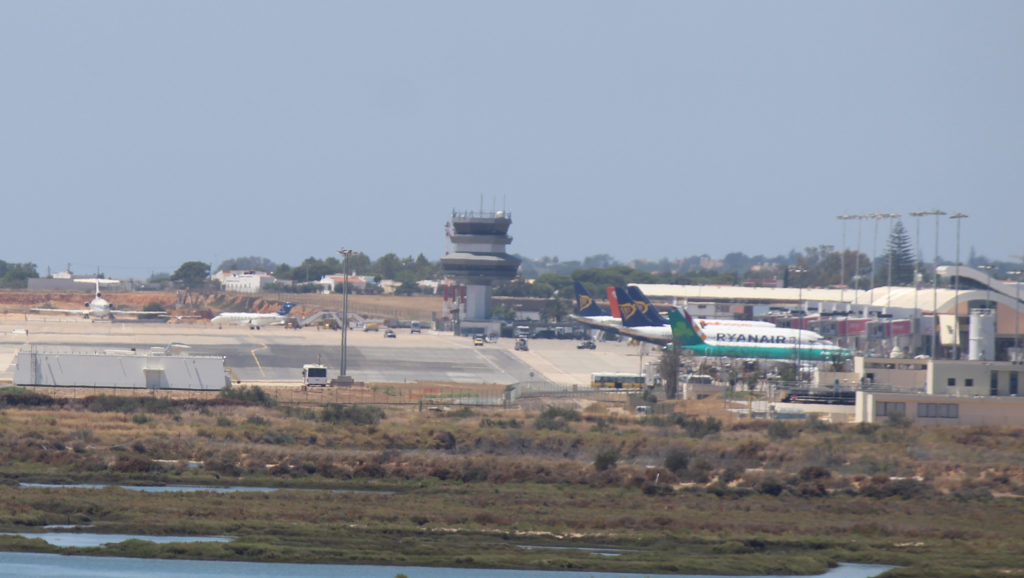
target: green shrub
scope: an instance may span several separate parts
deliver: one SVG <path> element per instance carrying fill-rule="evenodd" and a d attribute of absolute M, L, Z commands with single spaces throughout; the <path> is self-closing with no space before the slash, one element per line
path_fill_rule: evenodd
<path fill-rule="evenodd" d="M 173 400 L 153 397 L 131 396 L 97 395 L 84 398 L 83 403 L 88 410 L 94 412 L 108 412 L 131 413 L 139 411 L 147 411 L 152 413 L 167 414 L 177 411 L 179 405 Z"/>
<path fill-rule="evenodd" d="M 570 431 L 569 422 L 582 421 L 582 415 L 576 410 L 553 407 L 549 407 L 538 416 L 534 422 L 534 428 L 543 430 L 564 431 Z"/>
<path fill-rule="evenodd" d="M 150 417 L 143 413 L 138 414 L 134 414 L 132 417 L 132 421 L 136 424 L 141 425 L 145 424 L 151 421 Z"/>
<path fill-rule="evenodd" d="M 276 405 L 276 400 L 261 388 L 257 386 L 247 386 L 233 387 L 229 385 L 223 388 L 219 394 L 222 398 L 249 404 L 261 405 L 265 407 L 272 407 Z"/>
<path fill-rule="evenodd" d="M 460 407 L 458 410 L 451 411 L 444 415 L 444 417 L 449 418 L 465 418 L 474 416 L 474 413 L 470 407 Z"/>
<path fill-rule="evenodd" d="M 664 467 L 677 475 L 686 470 L 689 464 L 690 457 L 689 452 L 679 449 L 671 450 L 664 460 Z"/>
<path fill-rule="evenodd" d="M 0 407 L 15 406 L 37 407 L 50 406 L 54 405 L 56 401 L 53 397 L 21 387 L 5 387 L 0 390 Z"/>
<path fill-rule="evenodd" d="M 273 431 L 268 431 L 263 433 L 259 440 L 262 443 L 277 445 L 290 445 L 295 443 L 295 439 L 289 434 L 285 432 Z"/>
<path fill-rule="evenodd" d="M 817 466 L 809 466 L 809 467 L 802 468 L 798 474 L 799 479 L 803 481 L 808 481 L 831 478 L 832 475 L 830 471 L 824 468 Z"/>
<path fill-rule="evenodd" d="M 778 496 L 783 492 L 784 488 L 783 484 L 776 479 L 771 477 L 766 477 L 759 482 L 755 488 L 759 493 L 774 496 Z"/>
<path fill-rule="evenodd" d="M 795 430 L 786 422 L 778 420 L 772 420 L 768 428 L 768 432 L 770 440 L 785 440 L 793 438 L 796 434 Z"/>
<path fill-rule="evenodd" d="M 699 419 L 687 419 L 684 426 L 689 437 L 697 439 L 701 439 L 709 435 L 720 432 L 722 428 L 722 421 L 710 416 L 703 420 Z"/>
<path fill-rule="evenodd" d="M 596 457 L 594 462 L 594 466 L 597 471 L 605 471 L 616 467 L 619 457 L 619 453 L 617 449 L 612 449 L 599 452 Z"/>
<path fill-rule="evenodd" d="M 381 420 L 387 418 L 384 412 L 381 408 L 374 406 L 356 406 L 358 405 L 347 406 L 340 404 L 329 404 L 321 410 L 320 416 L 320 420 L 324 422 L 333 424 L 350 423 L 356 425 L 377 425 Z"/>

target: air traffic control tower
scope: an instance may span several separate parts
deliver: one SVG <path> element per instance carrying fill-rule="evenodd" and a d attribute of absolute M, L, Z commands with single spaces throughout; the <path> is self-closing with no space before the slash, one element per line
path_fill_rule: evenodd
<path fill-rule="evenodd" d="M 505 248 L 513 239 L 507 234 L 511 221 L 510 214 L 503 211 L 491 213 L 457 212 L 453 211 L 448 234 L 453 244 L 453 251 L 441 258 L 443 272 L 459 284 L 465 286 L 464 310 L 461 306 L 458 332 L 464 333 L 473 328 L 481 328 L 490 333 L 489 327 L 493 322 L 491 315 L 492 282 L 510 280 L 516 277 L 521 260 L 506 253 Z"/>

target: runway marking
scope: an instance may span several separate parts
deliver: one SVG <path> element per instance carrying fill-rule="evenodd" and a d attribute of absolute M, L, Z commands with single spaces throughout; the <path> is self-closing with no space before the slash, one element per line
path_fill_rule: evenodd
<path fill-rule="evenodd" d="M 266 374 L 263 368 L 257 355 L 257 351 L 270 349 L 269 348 L 266 343 L 260 343 L 261 347 L 256 349 L 252 349 L 251 354 L 255 361 L 261 375 L 261 376 L 266 377 Z"/>

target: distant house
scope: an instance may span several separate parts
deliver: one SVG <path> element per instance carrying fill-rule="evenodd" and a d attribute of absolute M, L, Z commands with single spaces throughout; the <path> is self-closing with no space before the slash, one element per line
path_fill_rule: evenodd
<path fill-rule="evenodd" d="M 213 279 L 219 281 L 225 291 L 241 293 L 258 293 L 268 284 L 276 282 L 275 276 L 265 272 L 249 270 L 236 270 L 234 271 L 219 271 L 212 276 Z"/>
<path fill-rule="evenodd" d="M 323 293 L 328 294 L 334 292 L 344 284 L 345 276 L 341 274 L 334 274 L 332 275 L 326 275 L 320 280 L 316 282 L 323 286 Z M 372 278 L 350 274 L 348 277 L 349 288 L 351 292 L 356 292 L 360 293 L 365 292 L 368 285 L 374 284 Z"/>

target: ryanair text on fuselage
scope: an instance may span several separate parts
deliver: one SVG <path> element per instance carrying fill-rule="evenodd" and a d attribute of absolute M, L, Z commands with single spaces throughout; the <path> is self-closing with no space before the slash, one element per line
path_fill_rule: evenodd
<path fill-rule="evenodd" d="M 795 338 L 778 335 L 763 335 L 736 333 L 719 332 L 714 334 L 714 340 L 721 342 L 734 342 L 780 344 L 796 344 Z"/>

